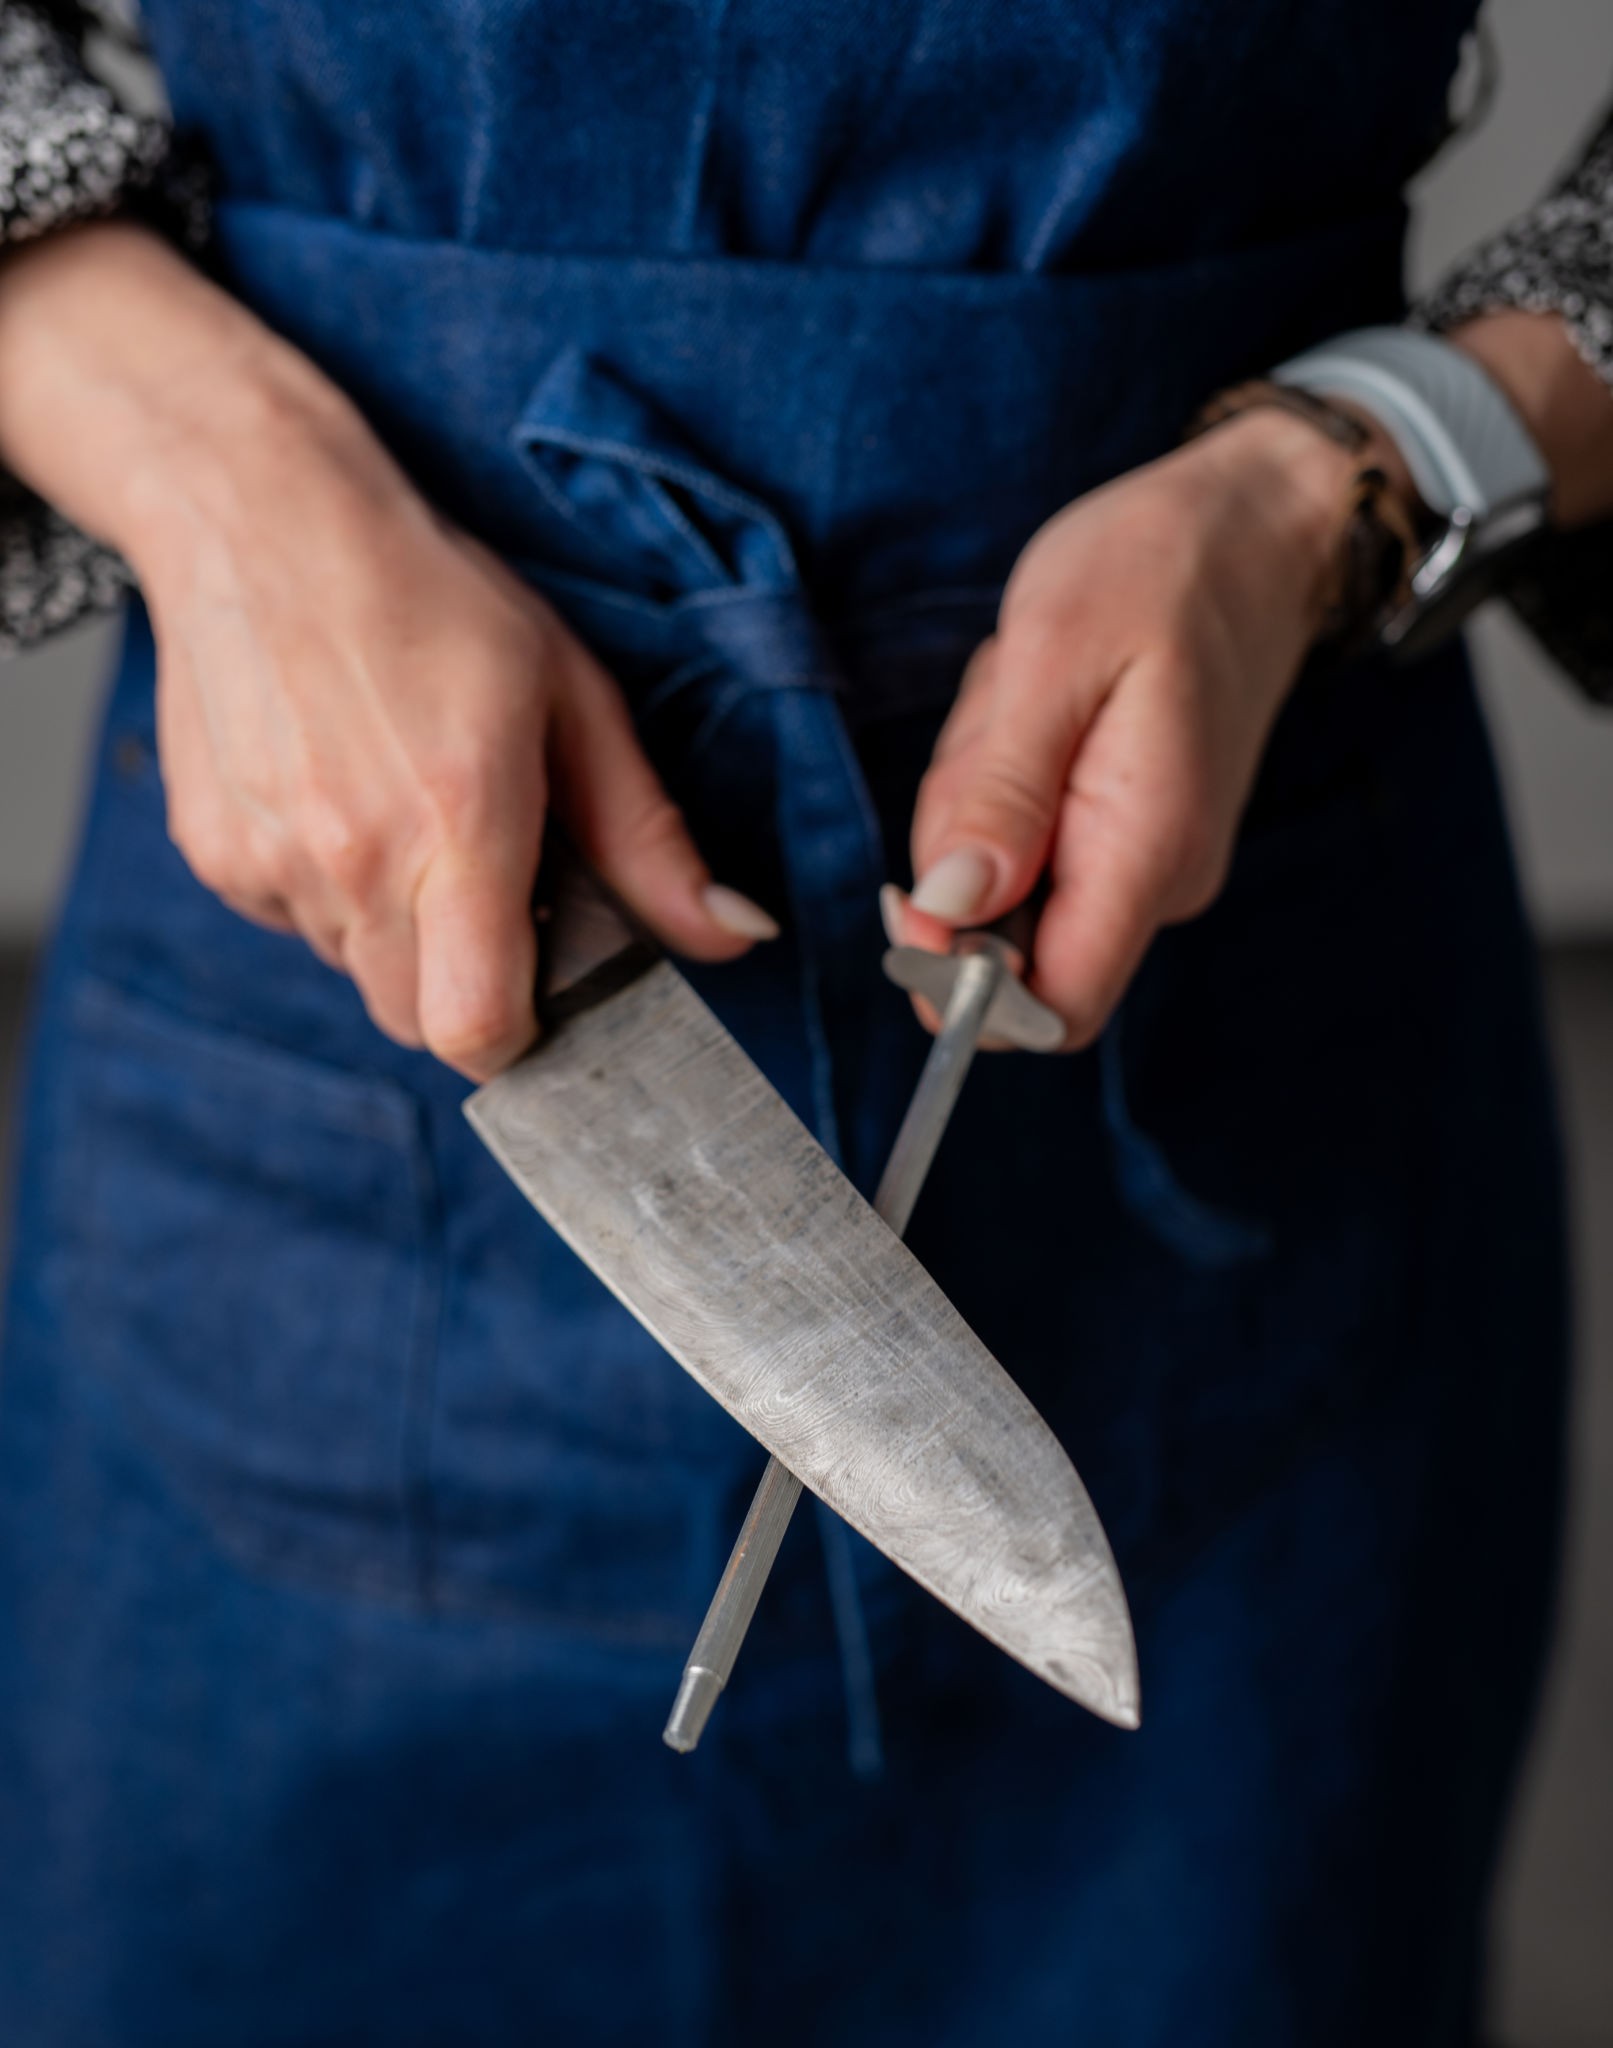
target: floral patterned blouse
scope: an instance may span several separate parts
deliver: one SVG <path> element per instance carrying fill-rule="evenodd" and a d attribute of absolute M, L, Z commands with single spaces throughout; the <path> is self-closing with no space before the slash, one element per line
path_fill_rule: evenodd
<path fill-rule="evenodd" d="M 207 192 L 204 167 L 186 158 L 161 116 L 132 112 L 86 67 L 80 41 L 89 17 L 69 0 L 0 0 L 0 245 L 32 238 L 74 221 L 132 209 L 156 221 L 183 243 L 199 249 L 206 240 Z M 1411 312 L 1413 323 L 1440 332 L 1491 309 L 1514 307 L 1560 315 L 1585 359 L 1613 388 L 1613 120 L 1611 113 L 1565 180 L 1535 206 L 1470 252 Z M 116 602 L 131 578 L 124 562 L 0 471 L 0 654 L 17 650 Z M 1613 520 L 1555 538 L 1514 582 L 1508 596 L 1548 649 L 1589 693 L 1613 704 Z"/>

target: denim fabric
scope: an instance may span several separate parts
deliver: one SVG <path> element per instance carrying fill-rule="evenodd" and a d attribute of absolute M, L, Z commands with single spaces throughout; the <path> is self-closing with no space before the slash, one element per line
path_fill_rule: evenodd
<path fill-rule="evenodd" d="M 529 1211 L 463 1126 L 455 1078 L 378 1038 L 345 982 L 208 898 L 167 843 L 155 760 L 152 637 L 135 612 L 113 697 L 81 861 L 39 1008 L 0 1420 L 0 2038 L 40 2048 L 576 2043 L 1103 2044 L 1103 2048 L 1456 2048 L 1470 2040 L 1483 1890 L 1540 1655 L 1553 1537 L 1563 1330 L 1556 1155 L 1530 962 L 1486 746 L 1461 657 L 1304 683 L 1280 725 L 1224 899 L 1160 941 L 1096 1054 L 981 1063 L 912 1225 L 914 1247 L 1072 1448 L 1114 1539 L 1139 1622 L 1145 1728 L 1103 1728 L 1012 1666 L 845 1532 L 799 1517 L 732 1691 L 693 1760 L 657 1742 L 671 1687 L 761 1458 Z M 1069 496 L 1164 447 L 1214 384 L 1398 303 L 1399 180 L 1432 135 L 1466 7 L 1048 4 L 376 5 L 152 0 L 174 102 L 224 166 L 219 265 L 233 287 L 344 383 L 436 501 L 517 563 L 608 662 L 716 870 L 777 912 L 784 938 L 695 982 L 858 1181 L 873 1181 L 925 1044 L 879 967 L 876 884 L 905 872 L 906 822 L 936 728 L 1020 545 Z"/>
<path fill-rule="evenodd" d="M 1272 0 L 880 0 L 594 0 L 585 10 L 519 0 L 413 0 L 405 25 L 387 0 L 143 0 L 178 121 L 204 132 L 234 193 L 399 236 L 526 252 L 745 257 L 792 265 L 1000 272 L 1115 271 L 1269 244 L 1398 204 L 1403 185 L 1444 131 L 1445 94 L 1476 0 L 1325 0 L 1301 9 Z"/>

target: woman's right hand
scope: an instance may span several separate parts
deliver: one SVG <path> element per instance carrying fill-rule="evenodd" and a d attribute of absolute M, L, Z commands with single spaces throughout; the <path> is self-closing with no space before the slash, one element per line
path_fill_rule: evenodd
<path fill-rule="evenodd" d="M 549 801 L 600 874 L 674 950 L 708 961 L 733 957 L 776 929 L 761 910 L 713 881 L 636 739 L 617 687 L 550 609 L 481 545 L 442 521 L 421 499 L 348 401 L 313 367 L 141 229 L 107 224 L 34 246 L 0 267 L 0 454 L 43 493 L 127 555 L 143 586 L 158 646 L 158 738 L 171 835 L 199 878 L 246 917 L 296 933 L 355 980 L 378 1026 L 480 1080 L 500 1070 L 534 1038 L 535 939 L 529 907 Z"/>

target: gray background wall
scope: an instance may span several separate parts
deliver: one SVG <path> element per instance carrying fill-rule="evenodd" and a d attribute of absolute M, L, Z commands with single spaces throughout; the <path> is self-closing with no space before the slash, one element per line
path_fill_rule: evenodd
<path fill-rule="evenodd" d="M 1476 637 L 1487 697 L 1497 724 L 1529 894 L 1542 930 L 1554 938 L 1613 934 L 1613 717 L 1599 718 L 1576 702 L 1505 613 L 1481 619 Z M 1613 80 L 1613 7 L 1605 0 L 1504 0 L 1491 10 L 1502 58 L 1502 90 L 1492 115 L 1478 133 L 1453 147 L 1424 179 L 1411 265 L 1414 280 L 1429 277 L 1454 252 L 1531 199 L 1582 130 Z M 109 654 L 108 629 L 92 627 L 50 650 L 0 669 L 0 943 L 28 940 L 47 916 L 71 839 L 83 753 Z"/>
<path fill-rule="evenodd" d="M 1598 716 L 1567 692 L 1508 613 L 1496 606 L 1477 623 L 1475 640 L 1486 696 L 1501 747 L 1525 878 L 1540 927 L 1551 937 L 1581 938 L 1613 934 L 1613 717 Z M 1426 176 L 1419 191 L 1410 269 L 1414 285 L 1432 279 L 1451 256 L 1527 202 L 1547 181 L 1607 101 L 1613 81 L 1613 6 L 1606 0 L 1501 0 L 1487 10 L 1501 56 L 1501 90 L 1491 116 L 1477 132 L 1454 145 Z"/>

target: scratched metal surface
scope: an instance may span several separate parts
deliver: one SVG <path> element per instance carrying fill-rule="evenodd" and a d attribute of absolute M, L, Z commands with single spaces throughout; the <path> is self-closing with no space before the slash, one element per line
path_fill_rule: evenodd
<path fill-rule="evenodd" d="M 663 962 L 628 989 L 561 1027 L 541 1048 L 468 1101 L 471 1123 L 540 1213 L 696 1380 L 812 1490 L 931 1593 L 1053 1686 L 1107 1719 L 1134 1726 L 1139 1712 L 1135 1652 L 1125 1598 L 1102 1528 L 1075 1468 L 1034 1408 L 911 1255 L 854 1190 L 676 970 Z"/>

